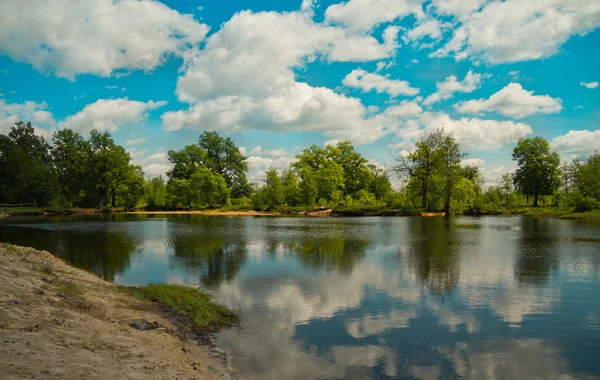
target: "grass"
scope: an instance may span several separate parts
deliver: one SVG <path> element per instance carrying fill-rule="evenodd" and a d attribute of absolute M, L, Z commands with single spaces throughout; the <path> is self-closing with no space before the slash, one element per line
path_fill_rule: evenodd
<path fill-rule="evenodd" d="M 54 271 L 54 264 L 52 261 L 48 260 L 44 260 L 38 265 L 38 269 L 43 273 L 51 275 Z"/>
<path fill-rule="evenodd" d="M 196 289 L 179 285 L 163 284 L 152 284 L 145 287 L 135 288 L 130 288 L 134 293 L 159 304 L 178 316 L 186 323 L 198 332 L 205 333 L 213 332 L 224 327 L 229 327 L 240 322 L 239 316 L 230 310 L 211 301 L 211 296 Z"/>
<path fill-rule="evenodd" d="M 590 210 L 592 211 L 578 212 L 572 212 L 558 216 L 558 218 L 563 219 L 600 219 L 600 210 Z"/>
<path fill-rule="evenodd" d="M 23 248 L 12 244 L 10 243 L 0 243 L 0 247 L 5 249 L 10 252 L 14 254 L 21 254 L 23 250 Z"/>

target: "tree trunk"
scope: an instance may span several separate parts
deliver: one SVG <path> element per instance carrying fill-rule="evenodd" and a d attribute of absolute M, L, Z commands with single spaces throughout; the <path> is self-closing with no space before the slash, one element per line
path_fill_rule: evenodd
<path fill-rule="evenodd" d="M 114 190 L 112 193 L 112 198 L 111 207 L 116 207 L 116 196 Z"/>
<path fill-rule="evenodd" d="M 424 209 L 428 208 L 427 207 L 427 180 L 425 180 L 423 181 L 422 192 L 422 203 L 421 207 Z"/>
<path fill-rule="evenodd" d="M 101 208 L 103 207 L 105 199 L 105 193 L 102 191 L 101 190 L 99 197 L 99 202 L 98 207 Z"/>
<path fill-rule="evenodd" d="M 533 207 L 538 207 L 538 195 L 536 192 L 534 195 L 534 200 Z"/>

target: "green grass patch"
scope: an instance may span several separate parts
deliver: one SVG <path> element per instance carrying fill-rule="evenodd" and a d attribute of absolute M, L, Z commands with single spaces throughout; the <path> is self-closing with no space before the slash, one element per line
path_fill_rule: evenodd
<path fill-rule="evenodd" d="M 572 212 L 560 215 L 559 218 L 562 219 L 600 219 L 600 210 L 590 210 L 592 211 L 576 212 Z"/>
<path fill-rule="evenodd" d="M 224 327 L 228 327 L 238 323 L 239 319 L 238 315 L 226 308 L 211 301 L 211 296 L 196 289 L 179 285 L 163 284 L 152 284 L 145 287 L 135 288 L 131 288 L 134 293 L 145 298 L 158 303 L 181 318 L 186 323 L 190 324 L 194 330 L 204 333 L 212 332 Z"/>

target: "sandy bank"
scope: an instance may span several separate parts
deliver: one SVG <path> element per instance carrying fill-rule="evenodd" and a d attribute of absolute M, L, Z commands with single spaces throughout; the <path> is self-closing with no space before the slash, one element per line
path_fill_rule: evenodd
<path fill-rule="evenodd" d="M 116 286 L 82 270 L 71 267 L 47 252 L 26 248 L 0 245 L 0 379 L 46 378 L 75 379 L 217 379 L 237 377 L 227 366 L 226 354 L 208 346 L 200 346 L 187 338 L 184 330 L 164 318 L 149 302 L 138 299 L 122 291 Z M 159 325 L 158 329 L 147 331 L 135 330 L 126 321 L 141 318 Z"/>

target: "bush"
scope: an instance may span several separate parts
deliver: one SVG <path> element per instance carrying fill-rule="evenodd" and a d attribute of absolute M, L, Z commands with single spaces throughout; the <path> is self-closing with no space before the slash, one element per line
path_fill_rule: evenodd
<path fill-rule="evenodd" d="M 591 210 L 600 208 L 600 202 L 599 202 L 593 198 L 588 196 L 584 197 L 580 197 L 577 201 L 575 210 L 579 212 L 584 211 L 589 211 Z"/>

